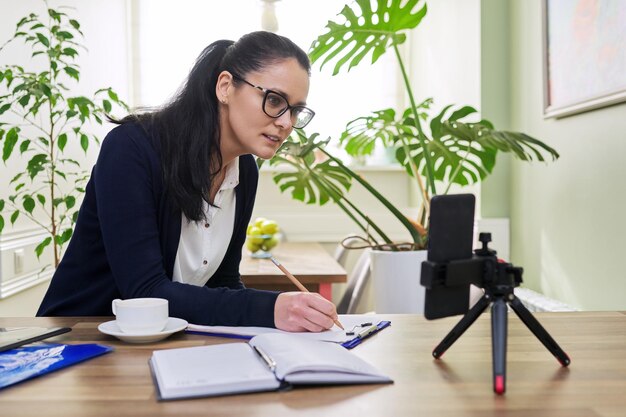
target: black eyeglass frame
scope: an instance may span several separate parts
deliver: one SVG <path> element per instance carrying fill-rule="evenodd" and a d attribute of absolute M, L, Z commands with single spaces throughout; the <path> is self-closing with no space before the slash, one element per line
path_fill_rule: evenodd
<path fill-rule="evenodd" d="M 251 83 L 242 77 L 232 73 L 233 78 L 237 80 L 242 81 L 252 87 L 259 90 L 264 93 L 262 105 L 262 109 L 264 113 L 268 116 L 272 118 L 279 118 L 289 110 L 291 111 L 291 115 L 293 116 L 293 109 L 302 109 L 310 113 L 312 115 L 309 119 L 304 125 L 300 126 L 296 126 L 294 121 L 293 127 L 297 129 L 301 129 L 307 126 L 315 115 L 315 112 L 311 109 L 305 106 L 299 105 L 292 106 L 284 95 L 271 89 L 267 89 L 263 87 L 255 85 Z M 274 116 L 268 113 L 265 108 L 267 98 L 269 94 L 274 94 L 280 97 L 284 100 L 287 105 L 280 113 Z M 295 118 L 296 122 L 297 122 L 297 117 Z"/>

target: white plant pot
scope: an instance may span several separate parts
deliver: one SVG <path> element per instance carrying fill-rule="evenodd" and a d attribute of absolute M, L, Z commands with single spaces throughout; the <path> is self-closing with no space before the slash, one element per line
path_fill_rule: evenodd
<path fill-rule="evenodd" d="M 422 263 L 427 257 L 427 250 L 394 252 L 388 251 L 372 250 L 370 269 L 374 292 L 375 313 L 414 313 L 423 314 L 425 289 L 420 285 L 421 267 Z"/>

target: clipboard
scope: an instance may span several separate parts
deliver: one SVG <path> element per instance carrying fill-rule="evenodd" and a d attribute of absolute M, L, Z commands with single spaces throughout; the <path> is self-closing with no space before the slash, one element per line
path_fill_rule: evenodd
<path fill-rule="evenodd" d="M 348 341 L 341 343 L 341 345 L 347 349 L 351 349 L 357 346 L 362 343 L 362 341 L 372 336 L 391 325 L 391 321 L 380 321 L 379 323 L 365 328 L 360 331 L 361 332 L 356 332 L 356 337 Z"/>
<path fill-rule="evenodd" d="M 273 328 L 251 327 L 223 326 L 207 326 L 190 324 L 185 331 L 187 333 L 208 336 L 249 340 L 258 335 L 269 333 L 275 333 L 294 334 L 300 337 L 309 339 L 335 343 L 340 345 L 347 349 L 351 349 L 359 345 L 364 340 L 372 336 L 382 330 L 391 325 L 391 321 L 381 320 L 376 324 L 372 324 L 377 320 L 372 320 L 372 322 L 362 323 L 369 317 L 361 317 L 339 316 L 346 327 L 347 331 L 337 332 L 328 332 L 313 333 L 309 332 L 291 333 Z M 349 334 L 354 332 L 354 336 Z"/>

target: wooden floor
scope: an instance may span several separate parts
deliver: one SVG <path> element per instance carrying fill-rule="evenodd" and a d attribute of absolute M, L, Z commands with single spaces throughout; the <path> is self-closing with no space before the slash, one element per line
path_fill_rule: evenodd
<path fill-rule="evenodd" d="M 570 368 L 563 368 L 514 315 L 509 317 L 507 394 L 501 397 L 492 393 L 491 346 L 489 314 L 484 314 L 450 349 L 441 360 L 433 360 L 430 352 L 459 318 L 451 318 L 428 322 L 420 316 L 402 315 L 384 316 L 392 320 L 392 326 L 352 350 L 393 378 L 393 385 L 374 385 L 298 388 L 288 392 L 255 394 L 165 402 L 157 402 L 147 362 L 153 350 L 207 344 L 231 342 L 234 340 L 179 333 L 162 342 L 146 345 L 130 345 L 96 331 L 97 324 L 111 318 L 20 319 L 0 318 L 0 326 L 31 325 L 72 325 L 73 331 L 55 339 L 64 343 L 97 342 L 115 347 L 115 352 L 28 382 L 0 391 L 0 415 L 9 417 L 28 416 L 268 416 L 377 416 L 448 417 L 469 416 L 622 417 L 626 415 L 626 314 L 618 312 L 543 313 L 535 315 L 573 360 Z"/>

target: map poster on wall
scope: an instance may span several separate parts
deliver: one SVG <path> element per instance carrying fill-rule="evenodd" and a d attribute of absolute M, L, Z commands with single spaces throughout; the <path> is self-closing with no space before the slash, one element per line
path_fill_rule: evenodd
<path fill-rule="evenodd" d="M 563 117 L 615 104 L 626 100 L 626 0 L 543 0 L 544 63 L 544 117 Z"/>

